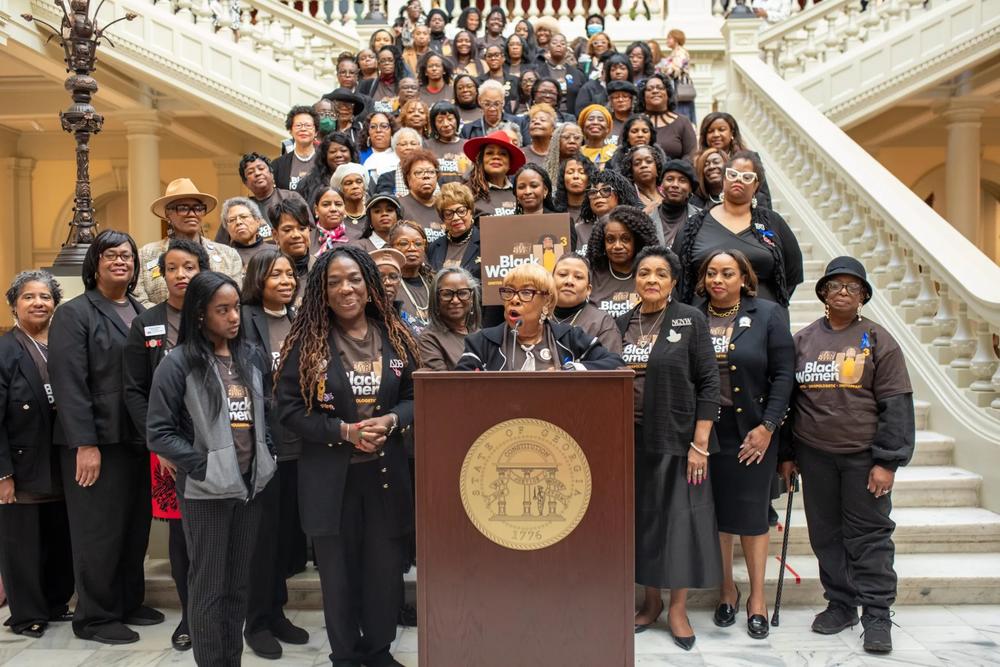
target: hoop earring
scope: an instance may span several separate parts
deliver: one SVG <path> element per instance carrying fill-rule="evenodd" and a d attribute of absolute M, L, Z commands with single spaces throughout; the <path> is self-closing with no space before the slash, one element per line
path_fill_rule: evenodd
<path fill-rule="evenodd" d="M 752 209 L 756 209 L 758 205 L 758 202 L 756 196 L 753 196 L 751 200 L 751 207 Z"/>
<path fill-rule="evenodd" d="M 724 191 L 722 192 L 720 192 L 719 199 L 720 203 L 724 202 L 725 200 L 725 198 Z"/>

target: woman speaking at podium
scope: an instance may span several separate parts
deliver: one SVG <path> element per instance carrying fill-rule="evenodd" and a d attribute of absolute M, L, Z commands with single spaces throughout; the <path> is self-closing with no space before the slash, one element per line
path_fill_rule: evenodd
<path fill-rule="evenodd" d="M 524 371 L 573 370 L 610 370 L 624 366 L 621 357 L 607 350 L 596 337 L 587 334 L 578 327 L 560 323 L 554 320 L 557 296 L 554 278 L 539 264 L 523 264 L 516 267 L 505 276 L 500 292 L 504 308 L 504 323 L 481 330 L 468 336 L 465 341 L 465 351 L 459 360 L 455 370 Z"/>

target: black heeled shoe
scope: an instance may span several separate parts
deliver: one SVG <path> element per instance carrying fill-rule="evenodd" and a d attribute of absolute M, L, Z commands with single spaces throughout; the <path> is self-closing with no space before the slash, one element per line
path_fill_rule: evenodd
<path fill-rule="evenodd" d="M 681 637 L 674 634 L 668 619 L 668 630 L 670 633 L 675 644 L 682 649 L 686 651 L 691 651 L 695 645 L 696 635 L 693 635 Z"/>
<path fill-rule="evenodd" d="M 749 599 L 747 605 L 747 631 L 749 636 L 754 639 L 764 639 L 768 637 L 769 633 L 769 622 L 766 615 L 756 614 L 751 615 L 749 611 Z"/>
<path fill-rule="evenodd" d="M 656 622 L 663 613 L 665 608 L 665 604 L 663 603 L 661 598 L 661 605 L 660 609 L 650 622 L 645 624 L 635 624 L 635 628 L 634 631 L 636 635 L 645 631 Z"/>
<path fill-rule="evenodd" d="M 741 591 L 736 586 L 737 595 L 735 603 L 732 605 L 723 602 L 719 604 L 713 616 L 713 620 L 716 626 L 721 627 L 731 627 L 735 622 L 735 618 L 741 597 Z"/>

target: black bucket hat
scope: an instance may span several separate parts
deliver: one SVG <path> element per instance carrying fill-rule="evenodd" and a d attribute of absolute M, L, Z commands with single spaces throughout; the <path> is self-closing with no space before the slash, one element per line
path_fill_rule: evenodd
<path fill-rule="evenodd" d="M 367 202 L 365 209 L 367 215 L 375 204 L 382 201 L 387 201 L 393 205 L 397 212 L 397 216 L 402 217 L 402 211 L 401 204 L 395 196 L 384 193 L 378 193 Z"/>
<path fill-rule="evenodd" d="M 625 92 L 629 94 L 634 98 L 638 96 L 638 90 L 634 83 L 628 81 L 615 80 L 607 82 L 606 86 L 607 95 L 609 95 L 615 92 Z"/>
<path fill-rule="evenodd" d="M 697 181 L 694 174 L 694 170 L 690 162 L 685 159 L 675 159 L 667 160 L 664 170 L 664 175 L 669 172 L 676 172 L 682 174 L 688 180 L 692 190 L 697 186 Z"/>
<path fill-rule="evenodd" d="M 345 88 L 338 88 L 333 91 L 324 95 L 324 98 L 334 102 L 339 101 L 349 103 L 353 105 L 353 112 L 355 116 L 360 115 L 365 111 L 367 104 L 364 97 Z"/>
<path fill-rule="evenodd" d="M 826 284 L 834 275 L 849 275 L 858 278 L 862 282 L 866 292 L 861 303 L 866 304 L 873 294 L 873 289 L 867 278 L 866 269 L 860 261 L 850 256 L 840 256 L 830 261 L 826 268 L 823 276 L 817 282 L 815 288 L 816 294 L 820 301 L 824 301 L 824 292 Z"/>

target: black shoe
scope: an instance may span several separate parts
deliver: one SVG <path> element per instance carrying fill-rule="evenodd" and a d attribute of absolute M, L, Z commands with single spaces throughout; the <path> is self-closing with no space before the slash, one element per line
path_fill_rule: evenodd
<path fill-rule="evenodd" d="M 310 637 L 309 633 L 304 629 L 293 624 L 287 617 L 282 617 L 271 626 L 271 631 L 274 637 L 284 643 L 295 645 L 303 645 L 308 644 Z"/>
<path fill-rule="evenodd" d="M 696 639 L 696 635 L 681 637 L 674 635 L 672 629 L 670 629 L 668 621 L 668 628 L 675 644 L 679 647 L 686 651 L 690 651 L 693 649 Z"/>
<path fill-rule="evenodd" d="M 189 650 L 192 648 L 192 642 L 189 630 L 186 624 L 182 621 L 171 636 L 171 643 L 174 649 L 181 652 Z"/>
<path fill-rule="evenodd" d="M 720 603 L 714 613 L 713 620 L 716 626 L 721 627 L 727 627 L 732 626 L 735 622 L 736 611 L 740 602 L 741 592 L 736 586 L 737 596 L 734 605 L 730 605 L 724 602 Z"/>
<path fill-rule="evenodd" d="M 281 646 L 270 630 L 262 630 L 245 636 L 247 646 L 260 658 L 272 660 L 276 660 L 282 657 L 283 651 Z"/>
<path fill-rule="evenodd" d="M 393 658 L 388 647 L 370 656 L 362 662 L 363 667 L 403 667 L 403 665 Z"/>
<path fill-rule="evenodd" d="M 749 609 L 749 601 L 748 599 L 747 610 L 747 631 L 749 636 L 754 639 L 764 639 L 768 637 L 769 633 L 769 623 L 766 615 L 755 614 L 751 615 Z"/>
<path fill-rule="evenodd" d="M 845 629 L 855 626 L 859 621 L 856 609 L 849 608 L 839 603 L 830 602 L 826 610 L 817 615 L 814 620 L 811 627 L 812 631 L 821 634 L 829 635 L 836 634 Z"/>
<path fill-rule="evenodd" d="M 35 639 L 40 638 L 44 635 L 47 625 L 44 623 L 34 623 L 17 632 L 17 634 Z"/>
<path fill-rule="evenodd" d="M 406 603 L 403 603 L 398 611 L 397 620 L 397 624 L 404 627 L 417 627 L 418 623 L 417 615 L 417 611 L 415 607 Z"/>
<path fill-rule="evenodd" d="M 81 639 L 88 640 L 110 645 L 122 645 L 138 642 L 140 638 L 139 634 L 132 630 L 122 623 L 116 621 L 94 626 L 78 631 L 74 631 L 75 635 Z"/>
<path fill-rule="evenodd" d="M 156 625 L 164 622 L 165 618 L 164 614 L 157 610 L 147 606 L 143 605 L 134 610 L 124 621 L 126 625 L 149 626 Z"/>
<path fill-rule="evenodd" d="M 49 619 L 49 623 L 58 623 L 71 622 L 74 616 L 73 612 L 67 609 L 63 609 L 62 611 L 56 612 L 51 615 Z"/>
<path fill-rule="evenodd" d="M 635 624 L 634 629 L 634 633 L 637 634 L 641 633 L 645 631 L 655 623 L 663 613 L 665 606 L 661 600 L 661 605 L 660 609 L 650 622 L 645 624 Z"/>
<path fill-rule="evenodd" d="M 775 510 L 772 502 L 768 507 L 768 525 L 771 527 L 776 527 L 779 522 L 779 516 Z"/>
<path fill-rule="evenodd" d="M 891 628 L 892 622 L 889 616 L 875 616 L 867 613 L 862 616 L 861 620 L 864 630 L 862 634 L 863 638 L 863 649 L 870 653 L 888 653 L 892 651 Z"/>

